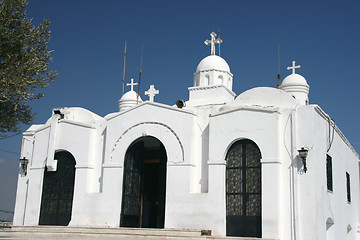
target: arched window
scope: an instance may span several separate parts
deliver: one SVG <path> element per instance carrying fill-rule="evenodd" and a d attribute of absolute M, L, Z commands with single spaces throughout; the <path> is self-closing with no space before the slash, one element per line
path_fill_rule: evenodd
<path fill-rule="evenodd" d="M 204 85 L 205 86 L 209 86 L 210 82 L 210 77 L 207 73 L 205 76 L 204 82 L 205 80 Z"/>
<path fill-rule="evenodd" d="M 222 75 L 219 75 L 218 78 L 218 83 L 226 86 L 226 83 L 225 83 Z"/>

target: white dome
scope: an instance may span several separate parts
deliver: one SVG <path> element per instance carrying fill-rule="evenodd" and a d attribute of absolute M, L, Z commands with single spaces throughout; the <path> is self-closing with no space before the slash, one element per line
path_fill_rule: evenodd
<path fill-rule="evenodd" d="M 141 97 L 139 95 L 139 101 L 137 101 L 137 93 L 134 91 L 132 90 L 124 94 L 118 102 L 119 106 L 119 111 L 121 112 L 133 107 L 139 103 L 143 102 L 142 101 Z"/>
<path fill-rule="evenodd" d="M 291 95 L 301 103 L 301 104 L 306 105 L 309 103 L 308 94 L 309 96 L 309 90 L 310 88 L 305 78 L 299 74 L 293 73 L 285 78 L 280 86 L 280 88 Z"/>
<path fill-rule="evenodd" d="M 297 101 L 285 92 L 279 89 L 268 87 L 258 87 L 251 89 L 244 92 L 237 97 L 234 102 L 233 105 L 257 106 L 266 107 L 290 108 L 296 105 Z"/>
<path fill-rule="evenodd" d="M 203 71 L 214 70 L 218 70 L 228 72 L 230 72 L 230 68 L 226 61 L 222 58 L 216 55 L 210 55 L 201 60 L 197 67 L 196 72 Z"/>
<path fill-rule="evenodd" d="M 283 87 L 290 86 L 305 86 L 309 87 L 305 78 L 302 76 L 298 74 L 294 73 L 295 74 L 291 74 L 288 76 L 282 81 L 281 88 Z"/>
<path fill-rule="evenodd" d="M 89 124 L 93 124 L 99 121 L 103 120 L 103 118 L 92 112 L 86 109 L 79 107 L 66 107 L 62 108 L 56 108 L 52 110 L 58 110 L 62 114 L 64 119 L 70 120 L 78 122 L 81 122 Z M 47 122 L 51 121 L 51 118 L 49 118 L 49 120 Z"/>
<path fill-rule="evenodd" d="M 137 101 L 137 93 L 134 91 L 129 91 L 123 95 L 119 101 L 119 102 L 130 101 L 135 101 L 133 100 Z M 139 95 L 139 101 L 142 101 L 140 97 Z"/>

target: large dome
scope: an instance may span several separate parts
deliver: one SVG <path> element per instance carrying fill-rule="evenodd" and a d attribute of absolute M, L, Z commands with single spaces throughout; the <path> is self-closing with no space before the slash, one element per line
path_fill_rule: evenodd
<path fill-rule="evenodd" d="M 274 107 L 283 109 L 286 108 L 291 108 L 297 105 L 297 101 L 293 97 L 284 91 L 275 88 L 265 87 L 258 87 L 251 89 L 244 92 L 237 97 L 232 104 L 222 107 L 220 111 L 226 111 L 241 106 L 254 106 L 266 108 L 267 107 Z"/>
<path fill-rule="evenodd" d="M 230 68 L 226 61 L 222 58 L 216 55 L 210 55 L 201 60 L 197 67 L 196 72 L 202 71 L 217 70 L 228 72 L 230 72 Z"/>

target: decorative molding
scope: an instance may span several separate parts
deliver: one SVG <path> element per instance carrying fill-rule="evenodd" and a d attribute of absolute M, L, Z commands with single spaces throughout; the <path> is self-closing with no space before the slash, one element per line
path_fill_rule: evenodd
<path fill-rule="evenodd" d="M 102 165 L 104 169 L 105 168 L 120 168 L 124 167 L 120 164 L 111 164 L 107 163 Z"/>
<path fill-rule="evenodd" d="M 216 69 L 209 69 L 205 70 L 197 71 L 194 73 L 194 75 L 198 73 L 204 72 L 208 72 L 213 71 L 226 73 L 230 75 L 232 78 L 233 76 L 234 75 L 230 72 L 222 70 Z"/>
<path fill-rule="evenodd" d="M 75 168 L 78 169 L 93 169 L 96 167 L 93 165 L 77 165 L 79 164 L 75 165 Z"/>
<path fill-rule="evenodd" d="M 34 170 L 45 169 L 45 166 L 40 165 L 36 165 L 34 166 L 30 166 L 29 168 L 30 170 Z"/>
<path fill-rule="evenodd" d="M 269 158 L 265 159 L 267 158 L 263 158 L 260 160 L 261 164 L 283 164 L 278 160 L 280 159 L 274 158 Z"/>
<path fill-rule="evenodd" d="M 226 165 L 226 160 L 216 161 L 212 160 L 208 160 L 207 163 L 209 166 L 212 165 Z"/>
<path fill-rule="evenodd" d="M 192 167 L 196 167 L 196 165 L 189 163 L 183 163 L 185 162 L 179 163 L 167 162 L 167 166 L 170 167 L 182 167 L 186 166 L 185 167 L 187 166 Z"/>
<path fill-rule="evenodd" d="M 218 85 L 201 86 L 197 86 L 191 87 L 188 88 L 189 91 L 201 91 L 210 89 L 223 88 L 230 94 L 234 97 L 237 95 L 231 90 L 225 86 L 221 84 L 216 84 Z"/>
<path fill-rule="evenodd" d="M 243 110 L 246 111 L 256 111 L 270 113 L 276 113 L 280 114 L 279 109 L 278 107 L 265 107 L 254 105 L 240 105 L 242 106 L 235 107 L 228 110 L 220 111 L 216 113 L 211 114 L 210 117 L 213 117 L 226 114 L 229 113 Z"/>
<path fill-rule="evenodd" d="M 261 164 L 263 165 L 268 164 L 280 164 L 278 165 L 283 164 L 281 162 L 277 161 L 272 161 L 262 162 L 261 160 Z"/>

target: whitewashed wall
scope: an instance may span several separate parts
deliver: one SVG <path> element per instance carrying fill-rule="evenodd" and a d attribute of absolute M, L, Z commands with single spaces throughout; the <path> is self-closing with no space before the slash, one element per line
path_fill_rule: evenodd
<path fill-rule="evenodd" d="M 216 236 L 226 236 L 225 174 L 226 166 L 225 158 L 228 150 L 235 141 L 243 139 L 250 139 L 256 143 L 262 153 L 262 230 L 264 238 L 287 239 L 355 239 L 357 226 L 359 221 L 359 186 L 358 157 L 339 130 L 334 130 L 334 139 L 328 154 L 333 158 L 333 174 L 334 192 L 328 192 L 326 186 L 326 156 L 328 145 L 329 126 L 324 112 L 315 105 L 299 106 L 281 90 L 256 89 L 239 96 L 239 100 L 218 111 L 215 107 L 190 108 L 180 109 L 157 103 L 145 102 L 129 110 L 119 113 L 114 113 L 102 118 L 82 109 L 66 109 L 65 119 L 58 121 L 55 143 L 55 151 L 65 150 L 71 153 L 76 161 L 75 185 L 71 226 L 119 226 L 121 206 L 124 158 L 129 145 L 140 137 L 153 136 L 162 142 L 167 152 L 167 168 L 165 228 L 196 229 L 211 229 Z M 19 176 L 14 221 L 14 225 L 37 225 L 39 219 L 43 174 L 48 155 L 49 139 L 52 121 L 48 121 L 45 125 L 31 127 L 24 135 L 23 156 L 30 159 L 28 176 Z M 304 174 L 302 163 L 297 154 L 297 150 L 304 146 L 310 150 L 307 160 L 308 172 Z M 345 171 L 351 175 L 351 204 L 346 201 L 346 186 Z M 329 218 L 333 220 L 333 226 L 326 231 L 326 222 Z M 256 101 L 246 96 L 255 96 Z M 290 99 L 288 104 L 284 104 L 285 99 Z"/>

